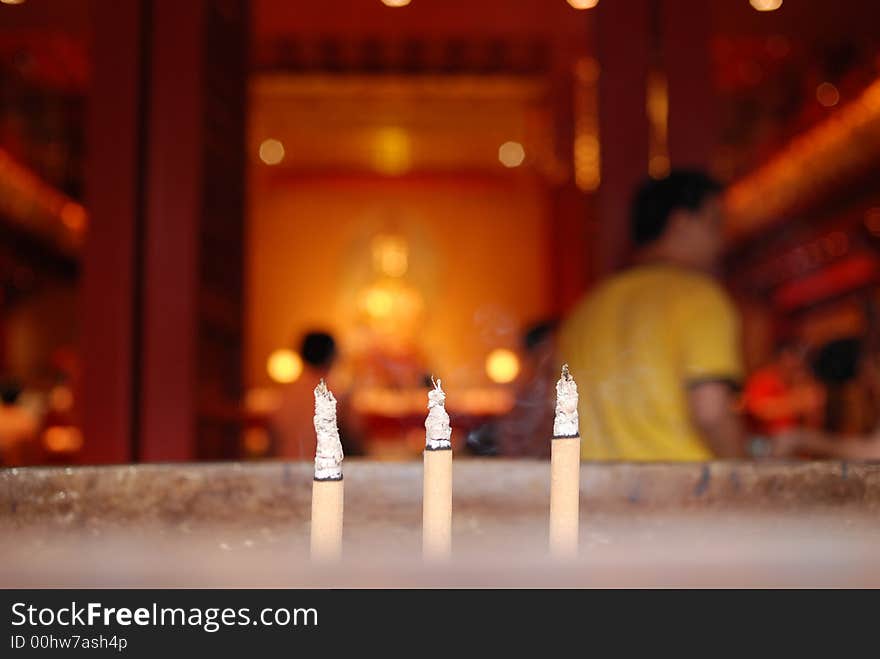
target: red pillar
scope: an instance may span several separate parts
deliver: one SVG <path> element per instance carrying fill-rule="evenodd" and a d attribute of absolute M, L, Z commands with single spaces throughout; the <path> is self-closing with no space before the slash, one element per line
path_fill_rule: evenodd
<path fill-rule="evenodd" d="M 708 168 L 715 140 L 715 109 L 711 76 L 710 27 L 710 3 L 699 0 L 664 0 L 662 18 L 663 59 L 665 64 L 669 102 L 668 143 L 671 166 L 676 167 Z"/>
<path fill-rule="evenodd" d="M 646 86 L 649 63 L 651 39 L 650 33 L 651 17 L 649 0 L 629 0 L 625 2 L 601 2 L 597 8 L 598 27 L 597 34 L 599 66 L 599 111 L 601 166 L 601 182 L 597 199 L 598 226 L 594 248 L 596 271 L 599 275 L 607 274 L 621 265 L 628 251 L 628 215 L 630 200 L 635 188 L 647 175 L 648 145 L 648 126 L 646 114 Z"/>
<path fill-rule="evenodd" d="M 241 382 L 244 163 L 243 154 L 247 18 L 244 0 L 153 0 L 149 2 L 120 2 L 98 12 L 88 178 L 91 222 L 84 262 L 82 343 L 84 368 L 82 392 L 85 451 L 90 462 L 177 460 L 235 456 L 239 432 L 237 408 Z"/>
<path fill-rule="evenodd" d="M 151 55 L 149 145 L 148 154 L 146 224 L 144 247 L 142 436 L 140 457 L 144 460 L 179 460 L 193 457 L 195 437 L 195 395 L 198 234 L 202 185 L 202 88 L 204 3 L 200 0 L 154 0 L 153 33 L 157 37 Z"/>
<path fill-rule="evenodd" d="M 87 130 L 86 200 L 89 211 L 89 229 L 84 252 L 81 286 L 80 352 L 83 366 L 78 398 L 84 439 L 83 459 L 89 462 L 124 462 L 133 458 L 132 443 L 135 408 L 133 384 L 135 379 L 134 296 L 136 277 L 135 254 L 140 207 L 139 170 L 142 153 L 142 126 L 140 77 L 143 45 L 141 2 L 101 3 L 100 10 L 94 11 L 93 66 Z"/>
<path fill-rule="evenodd" d="M 153 0 L 153 33 L 148 180 L 144 249 L 143 350 L 140 459 L 148 461 L 236 457 L 239 446 L 243 309 L 244 136 L 247 62 L 247 3 L 242 0 Z"/>
<path fill-rule="evenodd" d="M 591 256 L 587 240 L 588 228 L 587 198 L 585 193 L 578 188 L 575 181 L 573 152 L 575 135 L 574 106 L 574 75 L 575 53 L 569 48 L 560 48 L 555 53 L 552 77 L 552 99 L 555 133 L 556 158 L 564 165 L 564 171 L 558 180 L 551 178 L 549 187 L 548 260 L 551 268 L 550 295 L 552 315 L 562 316 L 570 310 L 586 289 L 590 274 Z"/>
<path fill-rule="evenodd" d="M 550 259 L 553 269 L 553 314 L 561 316 L 570 310 L 586 290 L 588 282 L 589 252 L 587 241 L 588 228 L 587 198 L 573 183 L 555 188 L 551 191 L 553 218 L 551 224 Z"/>

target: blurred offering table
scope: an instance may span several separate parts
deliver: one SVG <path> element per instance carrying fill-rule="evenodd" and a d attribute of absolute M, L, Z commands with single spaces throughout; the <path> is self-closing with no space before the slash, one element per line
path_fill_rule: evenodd
<path fill-rule="evenodd" d="M 815 463 L 583 464 L 581 471 L 580 559 L 570 564 L 551 564 L 546 555 L 549 490 L 549 463 L 492 459 L 458 459 L 454 471 L 453 563 L 444 567 L 424 567 L 420 561 L 422 464 L 348 460 L 345 465 L 346 493 L 343 563 L 336 567 L 314 567 L 307 561 L 312 464 L 280 462 L 9 469 L 0 470 L 0 586 L 116 586 L 120 585 L 271 586 L 880 586 L 880 464 Z"/>

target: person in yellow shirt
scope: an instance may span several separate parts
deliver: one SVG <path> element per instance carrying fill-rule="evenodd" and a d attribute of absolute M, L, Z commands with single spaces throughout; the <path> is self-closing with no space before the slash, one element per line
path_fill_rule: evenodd
<path fill-rule="evenodd" d="M 734 408 L 736 387 L 742 377 L 739 320 L 733 304 L 713 276 L 722 252 L 720 185 L 704 174 L 693 171 L 675 171 L 665 178 L 644 183 L 634 197 L 631 216 L 631 235 L 636 248 L 634 265 L 601 283 L 576 306 L 561 328 L 560 357 L 569 364 L 580 390 L 579 410 L 583 460 L 699 461 L 745 455 L 746 442 L 742 424 Z"/>

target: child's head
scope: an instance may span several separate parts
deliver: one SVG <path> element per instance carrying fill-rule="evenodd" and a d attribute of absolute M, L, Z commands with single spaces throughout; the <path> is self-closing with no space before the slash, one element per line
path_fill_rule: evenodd
<path fill-rule="evenodd" d="M 16 404 L 21 393 L 21 387 L 15 380 L 7 380 L 0 383 L 0 403 L 5 406 L 10 406 Z"/>

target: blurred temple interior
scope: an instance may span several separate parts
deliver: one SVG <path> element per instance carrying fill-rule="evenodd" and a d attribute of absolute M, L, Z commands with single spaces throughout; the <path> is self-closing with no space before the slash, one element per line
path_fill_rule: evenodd
<path fill-rule="evenodd" d="M 453 445 L 464 451 L 484 425 L 509 413 L 524 385 L 539 369 L 537 328 L 553 326 L 592 285 L 628 261 L 628 205 L 635 186 L 647 176 L 662 177 L 674 167 L 703 167 L 726 185 L 724 282 L 742 314 L 743 348 L 748 371 L 758 371 L 788 342 L 812 357 L 845 339 L 872 337 L 880 291 L 880 11 L 876 0 L 717 0 L 335 0 L 291 3 L 285 0 L 0 0 L 0 413 L 0 463 L 7 465 L 312 457 L 314 446 L 282 441 L 272 423 L 286 404 L 294 417 L 296 386 L 308 394 L 322 376 L 339 389 L 347 452 L 382 459 L 416 459 L 424 446 L 425 382 L 442 377 L 454 423 Z M 818 424 L 841 434 L 865 433 L 875 412 L 857 377 L 843 377 L 834 359 Z"/>

